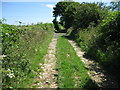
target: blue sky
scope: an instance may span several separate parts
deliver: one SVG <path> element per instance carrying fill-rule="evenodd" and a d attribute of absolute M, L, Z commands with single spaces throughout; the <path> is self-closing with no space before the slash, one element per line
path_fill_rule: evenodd
<path fill-rule="evenodd" d="M 52 15 L 53 8 L 52 10 L 52 8 L 55 3 L 54 1 L 54 3 L 50 2 L 3 2 L 2 5 L 2 17 L 6 19 L 7 19 L 7 23 L 10 24 L 17 24 L 18 22 L 19 21 L 20 21 L 26 24 L 28 23 L 32 23 L 43 22 L 43 23 L 47 22 L 51 22 L 53 18 Z"/>
<path fill-rule="evenodd" d="M 28 24 L 40 22 L 46 23 L 47 22 L 52 22 L 53 18 L 52 15 L 53 17 L 52 11 L 54 10 L 52 9 L 57 2 L 58 1 L 60 0 L 35 0 L 33 1 L 35 2 L 31 2 L 34 0 L 20 0 L 21 1 L 17 0 L 2 0 L 2 18 L 3 18 L 7 19 L 6 23 L 15 25 L 19 23 L 17 22 L 20 21 L 24 23 L 24 24 Z M 74 0 L 80 2 L 86 1 L 85 2 L 103 1 L 103 0 Z M 104 1 L 105 2 L 109 2 L 112 0 L 104 0 Z M 1 7 L 1 3 L 0 5 Z M 42 2 L 43 1 L 45 2 Z"/>

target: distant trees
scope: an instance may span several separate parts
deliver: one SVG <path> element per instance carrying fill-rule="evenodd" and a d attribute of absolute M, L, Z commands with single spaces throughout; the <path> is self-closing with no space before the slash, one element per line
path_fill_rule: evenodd
<path fill-rule="evenodd" d="M 78 10 L 76 14 L 75 13 L 74 22 L 74 26 L 76 29 L 79 28 L 87 28 L 91 22 L 95 24 L 98 24 L 98 22 L 101 18 L 101 15 L 100 15 L 102 11 L 102 10 L 97 4 L 93 3 L 81 3 L 81 5 L 80 5 Z"/>
<path fill-rule="evenodd" d="M 7 20 L 5 18 L 1 18 L 3 19 L 0 19 L 0 24 L 1 24 L 5 21 Z"/>
<path fill-rule="evenodd" d="M 103 18 L 103 15 L 101 14 L 105 13 L 103 11 L 103 3 L 96 3 L 98 4 L 92 3 L 88 3 L 82 2 L 84 3 L 72 2 L 66 2 L 62 1 L 64 2 L 58 2 L 54 8 L 53 15 L 56 18 L 52 21 L 54 21 L 54 23 L 58 21 L 55 21 L 57 17 L 60 17 L 60 21 L 59 23 L 65 27 L 67 29 L 73 26 L 73 27 L 77 28 L 75 27 L 85 28 L 89 26 L 89 23 L 93 22 L 93 23 L 97 24 L 99 20 Z M 56 24 L 54 24 L 56 28 L 57 27 Z"/>
<path fill-rule="evenodd" d="M 56 18 L 59 17 L 60 17 L 60 22 L 59 23 L 64 26 L 65 21 L 64 18 L 65 10 L 67 7 L 68 6 L 72 3 L 74 2 L 71 0 L 66 0 L 64 1 L 58 2 L 53 9 L 54 9 L 53 14 L 53 15 L 55 18 L 53 21 L 55 24 L 54 24 L 56 28 L 57 29 L 58 29 L 57 20 Z M 69 2 L 66 2 L 67 1 Z"/>
<path fill-rule="evenodd" d="M 64 26 L 66 29 L 70 28 L 73 24 L 74 18 L 80 6 L 80 3 L 76 2 L 75 2 L 71 4 L 66 8 L 64 16 L 64 22 L 65 20 Z"/>
<path fill-rule="evenodd" d="M 56 17 L 53 21 L 54 27 L 57 31 L 59 31 L 58 20 L 57 22 Z"/>

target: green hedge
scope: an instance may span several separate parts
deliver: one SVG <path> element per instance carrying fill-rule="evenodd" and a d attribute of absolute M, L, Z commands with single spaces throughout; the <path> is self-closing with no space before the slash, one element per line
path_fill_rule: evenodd
<path fill-rule="evenodd" d="M 44 61 L 42 59 L 47 52 L 47 48 L 52 36 L 53 36 L 54 27 L 53 24 L 45 24 L 39 23 L 41 24 L 34 25 L 18 26 L 12 25 L 2 24 L 2 54 L 5 55 L 5 56 L 2 61 L 2 72 L 3 72 L 2 76 L 3 88 L 21 88 L 30 86 L 28 85 L 33 82 L 29 80 L 34 80 L 31 78 L 33 78 L 37 75 L 33 72 L 36 72 L 36 69 L 38 69 L 38 64 Z"/>

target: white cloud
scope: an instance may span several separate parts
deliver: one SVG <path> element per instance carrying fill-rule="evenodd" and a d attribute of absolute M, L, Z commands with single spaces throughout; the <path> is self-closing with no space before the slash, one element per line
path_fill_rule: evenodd
<path fill-rule="evenodd" d="M 51 8 L 56 7 L 54 5 L 50 4 L 46 4 L 45 6 L 49 8 Z"/>

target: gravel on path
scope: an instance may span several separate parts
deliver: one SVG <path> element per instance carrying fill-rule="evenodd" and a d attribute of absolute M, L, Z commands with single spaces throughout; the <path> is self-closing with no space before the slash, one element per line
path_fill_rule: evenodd
<path fill-rule="evenodd" d="M 56 58 L 55 53 L 56 55 L 56 50 L 57 38 L 55 38 L 55 35 L 58 36 L 55 34 L 54 33 L 54 38 L 53 38 L 51 43 L 50 43 L 48 48 L 48 52 L 44 57 L 44 64 L 41 64 L 40 62 L 41 69 L 42 67 L 43 72 L 40 72 L 39 75 L 39 81 L 36 85 L 40 86 L 36 88 L 57 88 L 58 87 L 57 84 L 57 76 L 56 76 L 58 72 L 56 70 Z"/>

